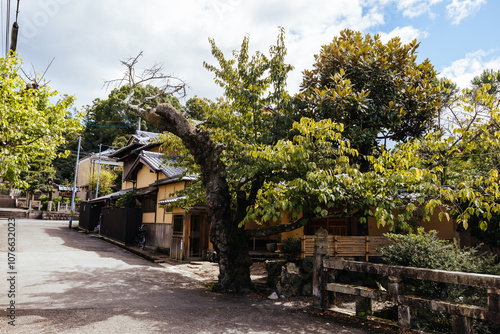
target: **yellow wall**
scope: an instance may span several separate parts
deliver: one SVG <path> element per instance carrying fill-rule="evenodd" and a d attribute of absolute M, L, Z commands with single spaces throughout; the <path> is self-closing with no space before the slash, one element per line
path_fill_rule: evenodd
<path fill-rule="evenodd" d="M 371 236 L 381 236 L 385 233 L 391 232 L 387 226 L 381 226 L 383 225 L 377 226 L 376 218 L 372 217 L 368 217 L 367 221 L 368 227 L 368 235 Z"/>
<path fill-rule="evenodd" d="M 429 221 L 420 222 L 419 226 L 424 227 L 425 231 L 436 230 L 438 231 L 438 236 L 442 239 L 452 239 L 456 237 L 455 231 L 456 229 L 455 223 L 452 219 L 448 220 L 443 213 L 442 221 L 439 220 L 439 209 L 437 209 L 431 217 Z M 382 226 L 378 227 L 375 218 L 371 217 L 367 218 L 368 230 L 368 236 L 381 236 L 385 233 L 390 232 L 388 226 Z M 281 240 L 285 239 L 289 237 L 300 237 L 304 235 L 304 227 L 299 228 L 299 229 L 281 234 Z M 357 219 L 353 219 L 351 226 L 351 235 L 357 235 L 356 227 L 357 223 Z M 254 222 L 246 224 L 246 228 L 252 229 L 260 226 Z M 288 213 L 285 213 L 281 223 L 284 224 L 288 224 Z"/>
<path fill-rule="evenodd" d="M 143 223 L 154 223 L 155 221 L 155 214 L 154 212 L 150 212 L 148 213 L 143 213 Z"/>
<path fill-rule="evenodd" d="M 172 198 L 175 191 L 183 190 L 185 187 L 185 181 L 181 181 L 179 182 L 162 185 L 158 187 L 157 201 L 159 202 L 165 199 Z M 157 216 L 156 223 L 172 223 L 172 213 L 166 212 L 164 211 L 166 210 L 157 206 Z M 184 210 L 181 208 L 174 208 L 173 212 L 176 214 L 180 213 L 184 213 Z"/>
<path fill-rule="evenodd" d="M 439 219 L 439 207 L 434 212 L 429 221 L 421 222 L 420 225 L 424 227 L 425 231 L 436 230 L 438 231 L 438 237 L 442 239 L 451 239 L 455 238 L 455 223 L 453 219 L 447 219 L 443 213 L 441 222 Z"/>
<path fill-rule="evenodd" d="M 151 184 L 157 181 L 157 173 L 152 173 L 150 172 L 150 168 L 145 165 L 142 165 L 142 168 L 138 171 L 137 176 L 137 186 L 138 190 L 140 188 L 147 187 Z"/>
<path fill-rule="evenodd" d="M 134 183 L 129 181 L 124 181 L 126 182 L 122 182 L 122 190 L 131 189 L 133 189 L 134 185 Z"/>
<path fill-rule="evenodd" d="M 186 213 L 184 209 L 180 208 L 175 208 L 170 212 L 166 212 L 163 214 L 162 215 L 163 222 L 168 224 L 172 224 L 173 222 L 173 216 L 176 215 L 183 215 Z"/>
<path fill-rule="evenodd" d="M 91 174 L 91 166 L 90 159 L 86 158 L 88 159 L 82 160 L 80 161 L 78 165 L 77 186 L 79 187 L 88 186 Z"/>
<path fill-rule="evenodd" d="M 424 227 L 425 231 L 435 230 L 438 231 L 438 237 L 442 239 L 452 239 L 456 237 L 455 232 L 455 224 L 453 219 L 446 219 L 444 213 L 441 222 L 439 219 L 439 209 L 436 209 L 434 213 L 430 218 L 430 221 L 420 221 L 416 227 L 420 226 Z M 388 228 L 383 226 L 377 227 L 376 220 L 372 217 L 368 217 L 368 228 L 370 236 L 380 236 L 385 233 L 390 232 Z"/>

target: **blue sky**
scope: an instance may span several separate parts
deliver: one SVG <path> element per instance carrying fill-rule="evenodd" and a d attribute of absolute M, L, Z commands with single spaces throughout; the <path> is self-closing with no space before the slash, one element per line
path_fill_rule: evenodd
<path fill-rule="evenodd" d="M 188 0 L 181 1 L 161 0 L 34 0 L 30 1 L 22 0 L 18 20 L 20 27 L 18 49 L 27 69 L 34 68 L 41 73 L 54 58 L 46 77 L 54 89 L 77 97 L 76 107 L 90 104 L 94 98 L 106 98 L 110 91 L 103 88 L 104 81 L 121 77 L 123 70 L 119 61 L 144 51 L 140 66 L 146 67 L 163 62 L 166 72 L 180 77 L 190 85 L 189 96 L 196 95 L 213 99 L 221 94 L 220 88 L 214 83 L 212 74 L 203 68 L 203 60 L 215 65 L 207 38 L 214 38 L 217 44 L 228 56 L 232 50 L 238 49 L 244 36 L 249 35 L 251 51 L 267 52 L 270 45 L 275 43 L 281 25 L 286 31 L 287 61 L 296 67 L 289 79 L 289 90 L 293 93 L 298 92 L 303 70 L 311 68 L 315 54 L 343 29 L 348 28 L 371 34 L 380 34 L 384 40 L 397 35 L 406 43 L 415 38 L 420 42 L 418 62 L 428 57 L 437 71 L 456 82 L 464 89 L 472 78 L 486 68 L 500 69 L 500 40 L 498 36 L 498 17 L 500 13 L 500 1 L 482 0 L 320 0 L 313 1 L 289 0 Z M 6 9 L 7 0 L 2 0 L 1 37 L 5 41 Z M 17 0 L 11 0 L 11 24 L 13 19 Z M 6 53 L 4 43 L 1 52 Z"/>

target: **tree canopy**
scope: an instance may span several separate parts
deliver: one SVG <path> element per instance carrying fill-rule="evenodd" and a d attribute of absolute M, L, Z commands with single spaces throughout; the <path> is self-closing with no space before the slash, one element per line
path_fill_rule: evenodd
<path fill-rule="evenodd" d="M 299 98 L 303 103 L 301 115 L 317 120 L 329 118 L 335 122 L 344 124 L 344 136 L 350 140 L 352 147 L 357 149 L 361 155 L 372 155 L 379 142 L 384 143 L 387 139 L 398 142 L 421 136 L 432 128 L 440 106 L 441 98 L 437 74 L 427 59 L 417 64 L 417 51 L 419 44 L 415 39 L 408 44 L 402 44 L 400 38 L 396 37 L 383 44 L 379 35 L 373 37 L 349 30 L 344 30 L 328 45 L 322 46 L 321 51 L 315 58 L 313 69 L 305 71 Z M 362 161 L 362 166 L 365 171 L 367 167 L 366 162 Z"/>
<path fill-rule="evenodd" d="M 1 177 L 17 186 L 26 187 L 26 182 L 20 179 L 21 172 L 27 171 L 33 162 L 41 159 L 51 161 L 59 155 L 57 148 L 65 142 L 64 134 L 80 128 L 79 120 L 71 115 L 70 109 L 74 101 L 73 96 L 60 95 L 57 91 L 53 91 L 46 85 L 41 84 L 37 79 L 31 80 L 22 77 L 21 72 L 22 60 L 12 53 L 8 56 L 0 59 L 0 177 Z"/>

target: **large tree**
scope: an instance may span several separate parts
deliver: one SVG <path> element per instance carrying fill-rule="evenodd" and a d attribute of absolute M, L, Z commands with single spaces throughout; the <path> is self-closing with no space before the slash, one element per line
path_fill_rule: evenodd
<path fill-rule="evenodd" d="M 433 67 L 427 59 L 417 64 L 417 51 L 419 43 L 415 40 L 407 44 L 402 44 L 400 38 L 396 37 L 384 44 L 378 34 L 373 37 L 350 30 L 343 30 L 331 43 L 322 47 L 320 53 L 316 55 L 313 69 L 304 71 L 300 97 L 303 103 L 302 115 L 318 120 L 328 118 L 345 125 L 344 136 L 351 141 L 351 145 L 359 151 L 361 157 L 373 155 L 376 148 L 387 140 L 398 142 L 421 136 L 433 127 L 441 101 L 438 81 Z M 360 160 L 362 170 L 367 171 L 368 163 L 364 158 Z"/>
<path fill-rule="evenodd" d="M 271 177 L 270 169 L 266 165 L 258 166 L 256 158 L 248 154 L 249 150 L 258 146 L 275 143 L 285 124 L 292 124 L 287 119 L 284 106 L 288 103 L 289 98 L 284 88 L 287 74 L 292 67 L 285 64 L 284 32 L 282 31 L 275 46 L 270 47 L 270 57 L 258 53 L 251 58 L 248 54 L 248 38 L 245 38 L 239 51 L 234 53 L 235 59 L 227 60 L 211 39 L 212 53 L 218 62 L 219 67 L 205 64 L 206 68 L 215 73 L 215 81 L 224 88 L 225 95 L 209 108 L 206 122 L 196 125 L 184 117 L 180 111 L 168 104 L 159 104 L 151 108 L 145 108 L 142 103 L 134 103 L 134 90 L 130 91 L 129 97 L 124 101 L 129 107 L 141 113 L 151 125 L 162 131 L 166 131 L 179 138 L 181 145 L 177 149 L 177 153 L 183 153 L 181 164 L 187 168 L 187 173 L 197 172 L 200 180 L 191 184 L 189 201 L 193 203 L 202 198 L 206 204 L 210 223 L 210 238 L 219 256 L 220 272 L 218 286 L 219 290 L 241 291 L 251 287 L 249 268 L 251 262 L 248 252 L 248 236 L 241 224 L 246 216 L 246 211 L 267 177 Z M 134 70 L 138 57 L 125 62 L 127 68 L 127 82 L 132 88 L 137 84 Z M 151 79 L 167 79 L 155 71 Z M 182 84 L 172 88 L 176 91 L 182 90 Z M 170 137 L 172 146 L 179 142 Z M 200 196 L 196 189 L 204 191 L 204 196 Z M 190 205 L 186 202 L 181 205 Z"/>
<path fill-rule="evenodd" d="M 33 162 L 41 159 L 50 161 L 59 155 L 57 148 L 65 142 L 64 134 L 69 131 L 74 131 L 80 127 L 79 121 L 71 115 L 70 108 L 74 100 L 73 96 L 60 95 L 57 91 L 53 91 L 46 85 L 41 83 L 39 78 L 24 78 L 21 74 L 22 60 L 13 53 L 4 58 L 0 58 L 0 75 L 1 79 L 0 92 L 0 177 L 18 186 L 27 186 L 26 182 L 20 179 L 21 172 L 28 170 Z"/>

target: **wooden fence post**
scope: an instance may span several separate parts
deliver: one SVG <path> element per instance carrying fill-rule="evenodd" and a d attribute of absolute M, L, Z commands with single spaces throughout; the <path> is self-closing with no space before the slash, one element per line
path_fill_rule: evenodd
<path fill-rule="evenodd" d="M 313 306 L 318 308 L 325 309 L 327 308 L 329 303 L 328 298 L 328 292 L 325 288 L 327 277 L 324 272 L 323 264 L 323 260 L 328 254 L 328 234 L 327 230 L 323 228 L 319 228 L 315 234 L 314 254 L 313 259 Z"/>

